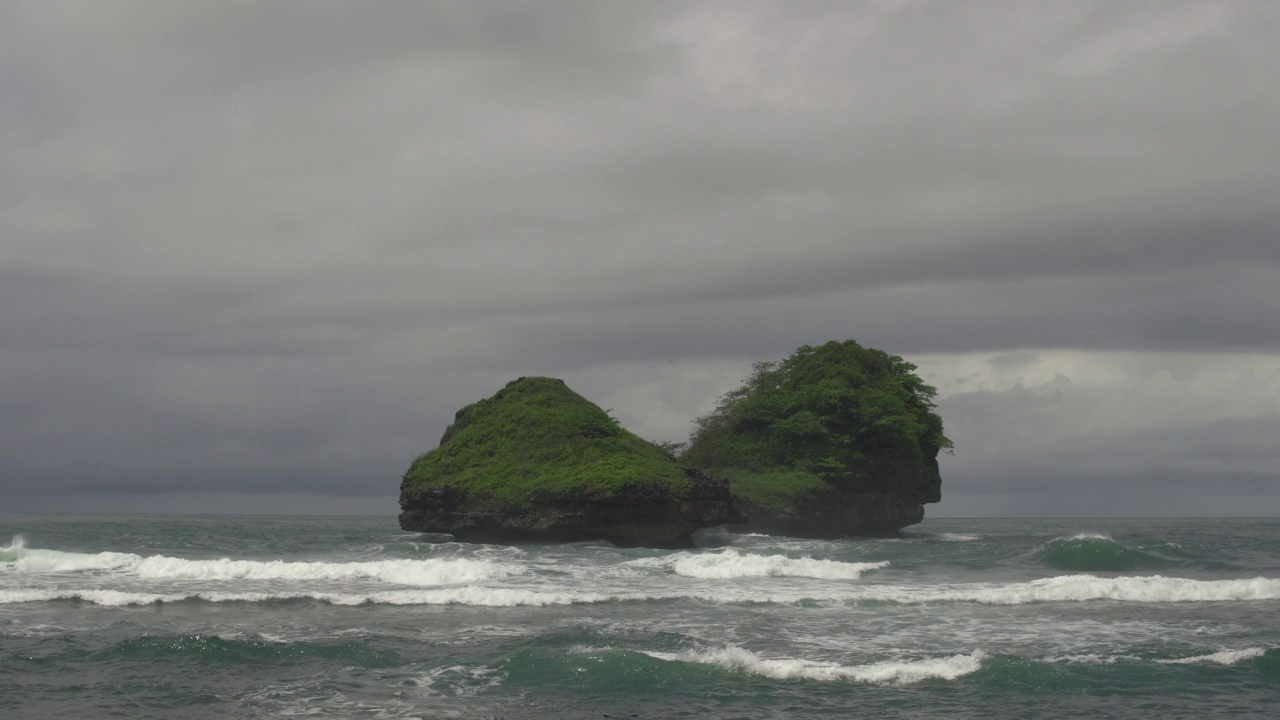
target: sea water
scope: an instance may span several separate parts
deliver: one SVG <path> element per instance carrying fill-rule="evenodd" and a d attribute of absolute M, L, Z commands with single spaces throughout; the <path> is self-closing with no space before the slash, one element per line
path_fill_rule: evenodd
<path fill-rule="evenodd" d="M 699 535 L 700 548 L 680 551 L 614 548 L 606 543 L 502 546 L 442 542 L 397 528 L 394 518 L 0 516 L 0 718 L 441 718 L 1026 718 L 1280 717 L 1280 520 L 928 520 L 893 539 L 810 540 L 710 531 Z"/>

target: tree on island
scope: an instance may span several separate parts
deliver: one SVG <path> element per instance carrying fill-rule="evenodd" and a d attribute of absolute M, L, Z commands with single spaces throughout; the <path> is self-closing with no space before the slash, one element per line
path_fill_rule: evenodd
<path fill-rule="evenodd" d="M 714 411 L 695 420 L 695 430 L 681 458 L 684 463 L 728 479 L 736 496 L 755 507 L 747 511 L 754 517 L 777 513 L 803 515 L 797 504 L 827 498 L 834 492 L 845 498 L 896 495 L 920 503 L 937 501 L 937 452 L 954 447 L 943 432 L 942 419 L 934 412 L 936 391 L 915 375 L 916 366 L 894 355 L 848 340 L 801 347 L 782 361 L 756 363 L 744 384 L 721 397 Z M 872 530 L 887 531 L 897 520 L 885 517 L 885 527 Z"/>

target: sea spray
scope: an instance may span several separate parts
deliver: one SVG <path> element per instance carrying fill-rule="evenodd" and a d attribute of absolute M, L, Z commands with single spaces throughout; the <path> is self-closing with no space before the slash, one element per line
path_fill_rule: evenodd
<path fill-rule="evenodd" d="M 22 535 L 15 535 L 9 545 L 4 547 L 0 547 L 0 563 L 14 562 L 24 555 L 25 547 L 25 541 Z"/>

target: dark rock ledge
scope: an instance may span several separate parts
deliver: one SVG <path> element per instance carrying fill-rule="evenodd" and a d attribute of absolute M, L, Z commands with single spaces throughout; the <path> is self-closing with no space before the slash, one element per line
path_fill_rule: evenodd
<path fill-rule="evenodd" d="M 694 485 L 686 497 L 677 497 L 664 488 L 644 487 L 607 494 L 587 492 L 571 496 L 544 495 L 521 509 L 474 508 L 468 501 L 467 490 L 456 487 L 410 488 L 401 495 L 400 525 L 404 530 L 453 535 L 458 541 L 483 543 L 568 542 L 603 539 L 621 547 L 686 548 L 694 546 L 690 535 L 699 529 L 747 520 L 735 508 L 726 482 L 705 475 L 693 468 L 683 469 Z"/>

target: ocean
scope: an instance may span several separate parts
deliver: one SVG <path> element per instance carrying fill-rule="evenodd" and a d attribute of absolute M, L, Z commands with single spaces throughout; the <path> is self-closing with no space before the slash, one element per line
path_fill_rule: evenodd
<path fill-rule="evenodd" d="M 1280 716 L 1280 520 L 928 520 L 893 539 L 808 540 L 707 531 L 694 551 L 619 549 L 603 544 L 492 546 L 440 542 L 398 529 L 394 518 L 0 515 L 0 717 L 7 718 L 805 718 L 1270 718 Z"/>

